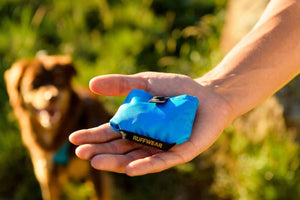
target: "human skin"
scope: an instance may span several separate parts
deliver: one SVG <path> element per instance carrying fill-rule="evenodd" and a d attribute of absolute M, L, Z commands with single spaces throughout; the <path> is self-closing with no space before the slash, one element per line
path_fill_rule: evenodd
<path fill-rule="evenodd" d="M 262 17 L 256 25 L 226 56 L 219 65 L 200 78 L 194 79 L 184 75 L 152 72 L 145 72 L 133 75 L 107 75 L 95 77 L 90 83 L 90 89 L 97 94 L 110 96 L 127 95 L 133 88 L 146 90 L 153 95 L 166 96 L 173 96 L 184 94 L 195 96 L 199 99 L 199 103 L 191 137 L 187 142 L 175 146 L 166 152 L 158 150 L 152 147 L 144 146 L 124 139 L 107 124 L 91 129 L 77 131 L 70 136 L 70 141 L 78 146 L 76 150 L 77 157 L 91 161 L 91 165 L 96 169 L 116 172 L 134 176 L 158 172 L 189 161 L 211 146 L 218 138 L 224 129 L 237 117 L 252 109 L 274 93 L 297 75 L 300 71 L 300 0 L 273 0 L 269 4 Z"/>

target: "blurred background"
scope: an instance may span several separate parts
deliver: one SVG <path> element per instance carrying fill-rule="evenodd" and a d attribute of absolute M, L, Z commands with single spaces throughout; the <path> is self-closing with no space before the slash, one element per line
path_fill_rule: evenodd
<path fill-rule="evenodd" d="M 0 200 L 13 199 L 41 199 L 40 189 L 32 171 L 32 165 L 27 151 L 22 145 L 18 126 L 9 104 L 3 77 L 4 72 L 18 59 L 26 57 L 34 57 L 39 50 L 46 50 L 50 54 L 67 54 L 72 56 L 79 74 L 74 81 L 75 85 L 87 87 L 90 79 L 97 75 L 114 73 L 131 74 L 146 71 L 168 72 L 185 74 L 195 78 L 200 76 L 216 65 L 230 48 L 248 31 L 258 18 L 268 1 L 259 1 L 243 0 L 239 1 L 215 0 L 86 0 L 0 0 L 0 7 Z M 161 173 L 131 178 L 114 173 L 114 195 L 116 199 L 123 200 L 158 199 L 182 200 L 207 199 L 298 199 L 300 195 L 300 152 L 299 143 L 300 111 L 299 76 L 288 86 L 257 108 L 235 121 L 211 148 L 190 162 L 173 168 Z M 125 97 L 99 97 L 104 103 L 107 109 L 113 114 Z M 71 186 L 69 199 L 85 199 L 89 192 L 86 187 Z"/>

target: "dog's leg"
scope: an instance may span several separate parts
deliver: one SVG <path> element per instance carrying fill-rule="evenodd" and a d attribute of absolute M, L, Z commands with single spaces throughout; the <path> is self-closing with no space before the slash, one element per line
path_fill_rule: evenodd
<path fill-rule="evenodd" d="M 111 176 L 110 175 L 108 172 L 104 172 L 96 170 L 92 168 L 91 169 L 91 178 L 94 186 L 96 197 L 92 199 L 103 200 L 109 200 L 113 199 L 112 196 L 112 185 L 113 185 Z"/>
<path fill-rule="evenodd" d="M 53 171 L 52 160 L 47 159 L 47 156 L 43 155 L 43 156 L 37 156 L 35 151 L 34 155 L 31 154 L 35 174 L 38 181 L 40 185 L 42 194 L 43 200 L 58 200 L 60 197 L 60 193 L 61 193 L 59 184 L 56 175 L 50 172 Z"/>

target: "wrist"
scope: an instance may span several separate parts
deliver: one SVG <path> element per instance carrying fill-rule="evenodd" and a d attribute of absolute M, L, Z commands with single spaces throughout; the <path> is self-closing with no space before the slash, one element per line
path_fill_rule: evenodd
<path fill-rule="evenodd" d="M 225 94 L 226 94 L 222 87 L 220 84 L 221 80 L 216 80 L 209 78 L 209 74 L 206 74 L 206 75 L 200 78 L 195 79 L 196 82 L 203 88 L 202 91 L 205 91 L 200 98 L 200 102 L 205 102 L 203 103 L 211 106 L 212 113 L 213 112 L 217 112 L 224 116 L 228 120 L 227 125 L 228 126 L 238 115 L 236 109 Z"/>

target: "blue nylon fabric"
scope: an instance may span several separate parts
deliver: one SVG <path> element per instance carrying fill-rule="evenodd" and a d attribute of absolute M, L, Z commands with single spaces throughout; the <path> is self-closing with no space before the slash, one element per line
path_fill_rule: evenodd
<path fill-rule="evenodd" d="M 151 103 L 147 102 L 154 96 L 143 90 L 133 89 L 129 94 L 114 116 L 110 121 L 111 128 L 120 133 L 118 129 L 138 134 L 155 139 L 172 144 L 173 143 L 180 144 L 188 140 L 191 134 L 193 124 L 199 100 L 197 98 L 189 95 L 182 95 L 169 98 L 166 103 L 158 104 L 160 103 Z"/>

